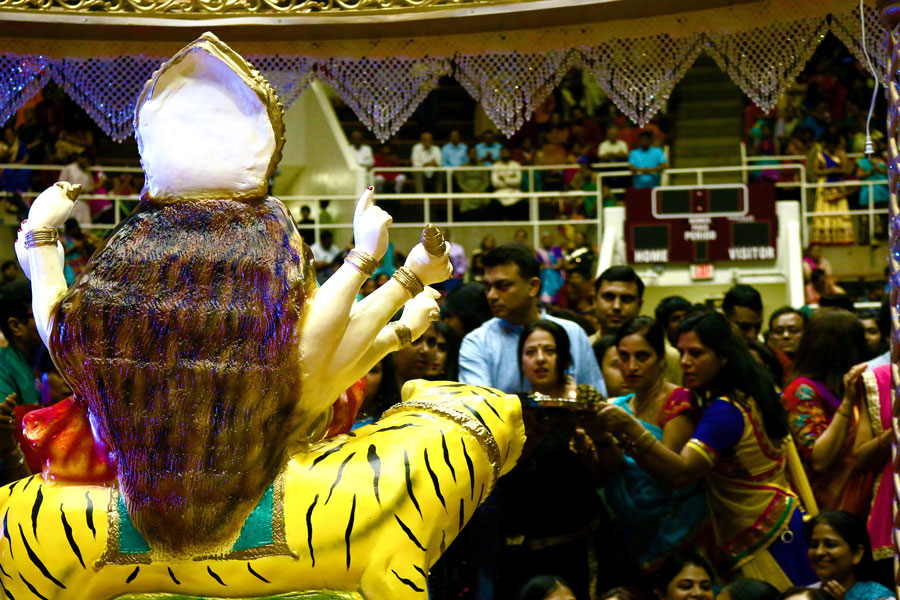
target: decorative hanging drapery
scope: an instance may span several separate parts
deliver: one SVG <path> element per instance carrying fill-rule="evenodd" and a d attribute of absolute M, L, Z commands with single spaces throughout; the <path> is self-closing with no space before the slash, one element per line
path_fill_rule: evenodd
<path fill-rule="evenodd" d="M 456 57 L 456 78 L 475 100 L 480 102 L 486 113 L 505 136 L 510 137 L 528 120 L 535 109 L 552 91 L 566 74 L 569 66 L 569 54 L 563 50 L 537 54 L 520 54 L 515 52 L 508 54 L 465 55 Z"/>
<path fill-rule="evenodd" d="M 691 35 L 680 38 L 672 38 L 667 33 L 640 38 L 610 40 L 598 46 L 582 48 L 579 53 L 581 66 L 594 76 L 600 85 L 617 107 L 637 124 L 643 126 L 659 111 L 664 108 L 673 89 L 701 53 L 701 35 Z"/>
<path fill-rule="evenodd" d="M 783 20 L 772 19 L 765 4 L 751 9 L 759 12 L 759 19 L 724 29 L 711 24 L 707 32 L 647 33 L 644 29 L 584 45 L 582 40 L 565 48 L 563 38 L 546 35 L 532 40 L 536 45 L 560 44 L 558 48 L 540 52 L 501 51 L 425 56 L 330 57 L 276 54 L 251 54 L 248 59 L 270 80 L 287 109 L 314 77 L 332 86 L 365 125 L 383 142 L 396 132 L 442 77 L 451 73 L 479 103 L 504 136 L 512 136 L 574 65 L 591 73 L 618 108 L 641 126 L 664 107 L 672 90 L 701 52 L 705 50 L 757 105 L 768 111 L 800 72 L 825 34 L 831 30 L 859 60 L 864 61 L 859 12 L 857 6 L 818 16 L 787 14 Z M 38 55 L 2 54 L 0 65 L 5 76 L 0 85 L 0 117 L 5 121 L 52 78 L 63 87 L 108 135 L 119 142 L 133 134 L 133 107 L 143 84 L 164 58 L 147 54 L 53 59 Z M 875 8 L 865 8 L 866 47 L 882 82 L 889 71 L 888 32 L 879 24 Z M 501 37 L 498 45 L 514 43 L 507 37 Z"/>
<path fill-rule="evenodd" d="M 349 60 L 343 59 L 334 59 L 319 64 L 317 77 L 333 87 L 366 127 L 381 141 L 385 141 L 398 130 L 430 92 L 437 87 L 439 78 L 450 73 L 450 61 L 446 59 L 407 59 L 399 58 Z"/>
<path fill-rule="evenodd" d="M 708 33 L 706 51 L 753 102 L 763 110 L 767 112 L 773 108 L 779 98 L 802 70 L 827 32 L 826 21 L 821 18 L 810 18 L 794 21 L 778 22 L 762 27 L 735 34 Z"/>

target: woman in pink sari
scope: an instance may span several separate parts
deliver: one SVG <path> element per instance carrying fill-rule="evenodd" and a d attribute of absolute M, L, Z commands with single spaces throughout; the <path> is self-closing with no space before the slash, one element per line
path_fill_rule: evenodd
<path fill-rule="evenodd" d="M 867 522 L 867 528 L 872 542 L 873 556 L 876 565 L 886 564 L 886 568 L 890 569 L 894 552 L 891 536 L 892 528 L 892 498 L 891 445 L 893 438 L 891 419 L 891 364 L 885 364 L 863 374 L 864 401 L 861 406 L 859 422 L 853 453 L 857 469 L 876 472 L 872 493 L 872 502 Z"/>

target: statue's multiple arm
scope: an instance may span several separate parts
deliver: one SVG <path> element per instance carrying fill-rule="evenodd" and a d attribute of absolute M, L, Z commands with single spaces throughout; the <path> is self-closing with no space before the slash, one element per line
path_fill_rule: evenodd
<path fill-rule="evenodd" d="M 437 309 L 436 292 L 428 288 L 412 300 L 406 287 L 393 278 L 359 303 L 354 301 L 366 277 L 353 265 L 345 263 L 319 289 L 305 318 L 301 338 L 304 367 L 303 404 L 313 413 L 327 408 L 338 394 L 361 377 L 383 357 L 400 348 L 395 332 L 386 326 L 393 315 L 406 304 L 401 321 L 409 327 L 413 340 L 422 335 L 429 325 L 429 316 Z M 358 202 L 354 216 L 355 249 L 380 260 L 386 251 L 391 217 L 373 203 L 372 190 L 367 189 Z M 405 264 L 425 286 L 443 281 L 452 273 L 448 247 L 439 255 L 431 255 L 420 242 L 411 250 Z"/>
<path fill-rule="evenodd" d="M 50 332 L 52 311 L 66 292 L 67 286 L 63 272 L 64 252 L 61 243 L 45 243 L 27 248 L 26 243 L 29 233 L 33 235 L 43 229 L 54 231 L 63 225 L 71 214 L 81 187 L 64 182 L 59 182 L 44 191 L 36 198 L 29 211 L 28 219 L 22 222 L 15 245 L 16 255 L 24 272 L 31 282 L 33 315 L 37 329 L 44 343 L 48 343 Z"/>

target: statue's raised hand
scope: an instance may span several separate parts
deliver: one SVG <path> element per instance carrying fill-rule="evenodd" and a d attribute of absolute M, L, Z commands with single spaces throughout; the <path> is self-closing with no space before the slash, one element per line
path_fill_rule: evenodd
<path fill-rule="evenodd" d="M 412 248 L 408 256 L 404 266 L 410 269 L 425 286 L 445 281 L 452 275 L 453 271 L 449 258 L 449 244 L 444 241 L 443 236 L 436 227 L 429 225 L 423 230 L 423 241 Z"/>
<path fill-rule="evenodd" d="M 57 182 L 38 196 L 30 208 L 27 222 L 30 228 L 46 227 L 53 228 L 62 227 L 66 220 L 70 217 L 82 188 L 79 184 L 73 185 L 67 182 Z"/>
<path fill-rule="evenodd" d="M 392 218 L 386 211 L 375 205 L 373 200 L 374 188 L 368 187 L 363 193 L 356 206 L 353 223 L 354 241 L 356 250 L 369 254 L 379 261 L 383 256 L 388 246 L 388 228 L 392 222 Z"/>
<path fill-rule="evenodd" d="M 424 290 L 413 298 L 407 301 L 404 306 L 400 321 L 409 327 L 411 334 L 411 339 L 415 340 L 425 333 L 431 322 L 437 320 L 440 314 L 440 310 L 436 301 L 440 296 L 439 292 L 430 287 L 425 287 Z"/>

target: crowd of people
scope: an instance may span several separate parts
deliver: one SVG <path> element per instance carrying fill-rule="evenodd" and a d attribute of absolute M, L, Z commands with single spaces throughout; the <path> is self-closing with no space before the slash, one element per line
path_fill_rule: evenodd
<path fill-rule="evenodd" d="M 852 300 L 830 280 L 830 266 L 814 246 L 804 259 L 809 305 L 774 309 L 765 323 L 762 295 L 750 285 L 734 285 L 715 309 L 671 295 L 652 308 L 643 304 L 644 282 L 629 266 L 615 266 L 592 279 L 593 255 L 573 244 L 556 248 L 547 234 L 538 248 L 527 246 L 524 229 L 514 242 L 499 244 L 488 235 L 462 278 L 445 287 L 441 320 L 410 346 L 387 357 L 369 374 L 362 422 L 369 422 L 400 398 L 400 389 L 410 378 L 449 379 L 521 395 L 528 439 L 521 463 L 501 483 L 432 574 L 432 598 L 653 598 L 677 598 L 666 591 L 702 587 L 697 597 L 709 597 L 721 585 L 737 596 L 752 588 L 760 600 L 806 595 L 857 600 L 891 597 L 891 571 L 889 323 L 886 301 L 878 311 L 855 313 Z M 819 515 L 804 527 L 803 516 Z M 820 280 L 831 286 L 816 293 Z M 380 285 L 375 279 L 361 294 Z"/>

